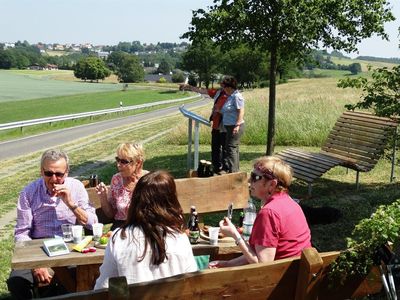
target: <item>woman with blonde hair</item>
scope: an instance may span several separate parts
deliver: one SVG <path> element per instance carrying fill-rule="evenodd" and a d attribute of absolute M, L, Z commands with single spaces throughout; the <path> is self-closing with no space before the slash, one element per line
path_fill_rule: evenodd
<path fill-rule="evenodd" d="M 127 213 L 134 189 L 139 178 L 149 172 L 142 169 L 145 158 L 144 155 L 144 150 L 141 144 L 135 143 L 123 143 L 118 146 L 115 159 L 117 166 L 119 172 L 113 176 L 111 180 L 110 189 L 102 182 L 96 187 L 96 189 L 100 199 L 102 210 L 107 217 L 114 219 L 112 230 L 122 225 L 127 217 Z"/>
<path fill-rule="evenodd" d="M 249 180 L 250 186 L 250 192 L 252 197 L 261 201 L 261 208 L 256 217 L 249 241 L 245 242 L 234 226 L 228 218 L 224 218 L 220 223 L 220 228 L 222 233 L 235 239 L 236 243 L 242 251 L 243 255 L 237 258 L 227 261 L 215 261 L 210 263 L 209 267 L 214 268 L 227 267 L 252 263 L 267 262 L 288 257 L 299 256 L 304 248 L 311 247 L 311 237 L 310 230 L 303 212 L 301 208 L 288 194 L 288 189 L 292 180 L 292 171 L 291 167 L 279 158 L 272 156 L 264 156 L 255 160 Z"/>
<path fill-rule="evenodd" d="M 165 171 L 153 171 L 140 178 L 136 186 L 129 209 L 127 220 L 123 226 L 115 230 L 107 246 L 103 263 L 100 269 L 100 275 L 96 282 L 95 289 L 107 288 L 109 277 L 125 276 L 129 284 L 148 281 L 171 276 L 183 273 L 197 271 L 197 267 L 188 238 L 184 231 L 184 222 L 183 211 L 177 198 L 176 186 L 172 175 Z"/>

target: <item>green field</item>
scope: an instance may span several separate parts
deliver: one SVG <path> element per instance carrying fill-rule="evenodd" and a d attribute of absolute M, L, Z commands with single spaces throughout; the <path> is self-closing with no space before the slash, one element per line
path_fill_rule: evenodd
<path fill-rule="evenodd" d="M 122 91 L 106 92 L 86 94 L 80 94 L 68 96 L 62 96 L 39 99 L 25 100 L 4 102 L 0 111 L 0 123 L 5 123 L 22 120 L 27 120 L 44 117 L 68 114 L 106 109 L 119 107 L 121 100 L 124 106 L 128 106 L 164 100 L 182 98 L 190 95 L 187 93 L 183 93 L 178 91 L 141 89 L 132 89 L 127 91 Z"/>
<path fill-rule="evenodd" d="M 34 71 L 25 70 L 21 71 L 7 70 L 0 70 L 0 103 L 4 102 L 40 98 L 87 93 L 110 91 L 120 91 L 122 87 L 122 84 L 99 83 L 95 83 L 76 81 L 51 80 L 54 76 L 69 75 L 70 77 L 71 71 Z"/>

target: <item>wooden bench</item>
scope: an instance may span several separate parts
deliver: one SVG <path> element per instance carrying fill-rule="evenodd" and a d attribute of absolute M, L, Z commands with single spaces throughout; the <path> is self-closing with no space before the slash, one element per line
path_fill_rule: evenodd
<path fill-rule="evenodd" d="M 378 269 L 374 268 L 366 278 L 354 278 L 348 281 L 342 286 L 330 287 L 327 277 L 329 266 L 334 259 L 338 256 L 339 252 L 319 253 L 313 248 L 303 250 L 301 257 L 279 260 L 269 263 L 254 264 L 236 267 L 201 271 L 179 275 L 154 281 L 127 285 L 124 277 L 110 279 L 109 289 L 76 293 L 57 297 L 53 299 L 95 300 L 100 299 L 223 299 L 274 299 L 278 300 L 287 299 L 294 299 L 298 300 L 307 299 L 345 299 L 364 296 L 377 293 L 382 288 Z"/>
<path fill-rule="evenodd" d="M 175 179 L 177 189 L 178 199 L 185 214 L 190 213 L 190 205 L 195 205 L 199 214 L 222 211 L 226 211 L 229 203 L 233 203 L 234 209 L 246 207 L 249 196 L 248 180 L 246 172 L 240 172 L 205 178 L 196 178 L 198 177 Z M 99 222 L 106 224 L 113 221 L 106 217 L 102 211 L 99 198 L 94 188 L 87 188 L 90 202 L 96 208 L 96 212 L 99 218 Z"/>
<path fill-rule="evenodd" d="M 373 169 L 384 151 L 389 136 L 395 134 L 398 122 L 389 118 L 375 116 L 369 113 L 345 111 L 339 118 L 334 126 L 320 152 L 316 153 L 307 152 L 297 149 L 288 149 L 276 154 L 279 157 L 292 166 L 295 177 L 308 183 L 309 187 L 308 193 L 311 195 L 311 185 L 313 181 L 335 166 L 343 166 L 352 169 L 356 171 L 356 187 L 359 188 L 359 172 L 367 172 Z"/>

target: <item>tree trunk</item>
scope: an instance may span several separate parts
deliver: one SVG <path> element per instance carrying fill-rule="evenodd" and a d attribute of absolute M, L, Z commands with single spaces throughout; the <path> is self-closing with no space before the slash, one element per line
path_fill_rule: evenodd
<path fill-rule="evenodd" d="M 269 102 L 268 121 L 267 136 L 266 155 L 272 155 L 274 151 L 275 141 L 275 118 L 276 96 L 276 81 L 277 59 L 277 47 L 272 47 L 270 54 L 270 58 L 269 87 Z"/>

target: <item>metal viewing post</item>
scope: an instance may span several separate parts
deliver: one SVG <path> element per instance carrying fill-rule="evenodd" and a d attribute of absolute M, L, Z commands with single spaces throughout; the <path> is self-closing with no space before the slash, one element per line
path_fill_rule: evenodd
<path fill-rule="evenodd" d="M 200 123 L 210 127 L 211 125 L 209 121 L 202 117 L 184 108 L 184 105 L 183 105 L 179 107 L 180 112 L 186 117 L 188 118 L 188 145 L 187 162 L 187 166 L 188 170 L 190 170 L 191 162 L 191 155 L 192 149 L 191 151 L 192 143 L 192 133 L 193 121 L 195 125 L 194 142 L 194 164 L 193 166 L 194 170 L 197 170 L 199 161 L 199 127 Z"/>

